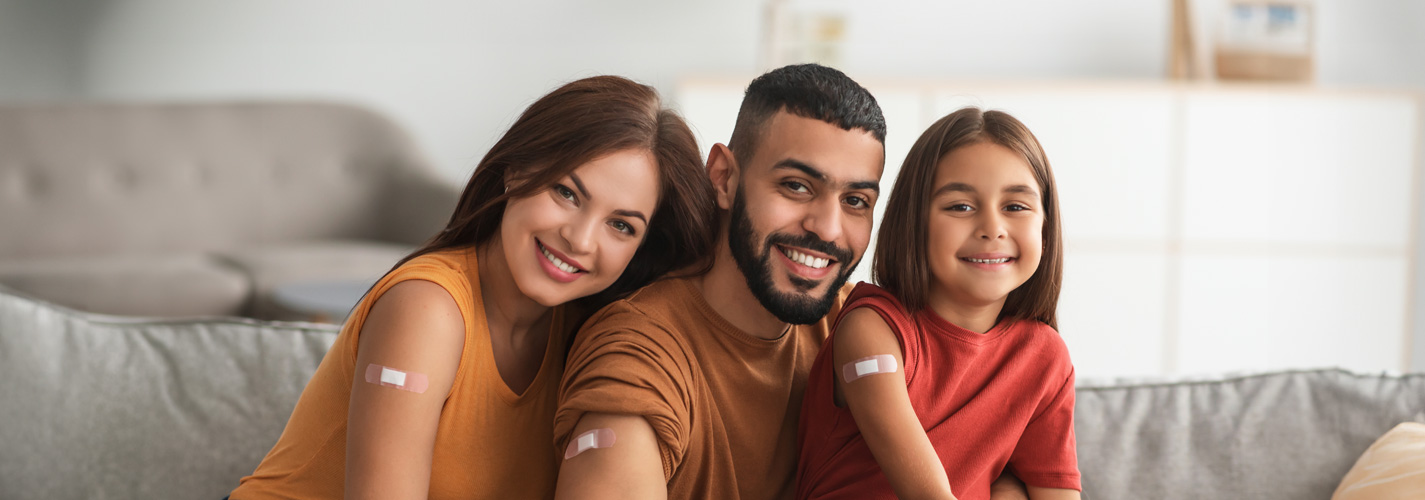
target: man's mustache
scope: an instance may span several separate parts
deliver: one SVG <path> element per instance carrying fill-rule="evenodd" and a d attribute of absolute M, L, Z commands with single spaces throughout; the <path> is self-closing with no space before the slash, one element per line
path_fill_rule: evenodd
<path fill-rule="evenodd" d="M 820 239 L 809 233 L 796 236 L 783 233 L 774 233 L 767 236 L 765 240 L 766 248 L 769 252 L 771 245 L 778 245 L 804 248 L 829 255 L 838 262 L 844 265 L 849 265 L 854 258 L 850 249 L 843 248 L 829 242 Z"/>

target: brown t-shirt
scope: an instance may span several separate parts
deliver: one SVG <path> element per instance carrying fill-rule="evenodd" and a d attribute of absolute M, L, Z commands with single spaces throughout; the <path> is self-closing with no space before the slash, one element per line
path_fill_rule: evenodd
<path fill-rule="evenodd" d="M 828 317 L 814 324 L 793 326 L 777 340 L 758 339 L 734 327 L 712 309 L 694 283 L 686 279 L 668 279 L 651 284 L 627 298 L 603 308 L 585 323 L 572 345 L 560 390 L 554 433 L 556 450 L 564 449 L 582 415 L 587 412 L 644 415 L 656 434 L 670 498 L 768 499 L 793 497 L 795 485 L 797 427 L 809 370 L 850 287 L 844 287 Z"/>

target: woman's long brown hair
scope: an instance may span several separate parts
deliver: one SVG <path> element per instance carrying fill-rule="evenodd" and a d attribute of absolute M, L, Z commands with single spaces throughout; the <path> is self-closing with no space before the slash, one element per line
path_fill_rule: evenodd
<path fill-rule="evenodd" d="M 1008 295 L 998 318 L 1035 319 L 1057 329 L 1056 309 L 1063 276 L 1063 246 L 1057 191 L 1051 167 L 1038 141 L 1025 125 L 1007 113 L 966 107 L 945 116 L 929 127 L 915 142 L 899 173 L 884 213 L 873 263 L 873 277 L 876 283 L 895 296 L 911 311 L 919 311 L 927 307 L 930 281 L 929 253 L 927 232 L 935 177 L 940 160 L 957 148 L 984 142 L 994 143 L 1022 155 L 1030 166 L 1042 194 L 1044 207 L 1043 240 L 1045 247 L 1038 267 L 1032 276 Z"/>
<path fill-rule="evenodd" d="M 679 114 L 663 107 L 655 89 L 618 76 L 596 76 L 567 83 L 531 104 L 479 162 L 445 228 L 418 249 L 399 261 L 393 270 L 413 258 L 440 250 L 487 244 L 497 233 L 508 201 L 537 194 L 582 165 L 613 152 L 629 149 L 648 150 L 656 159 L 659 178 L 659 202 L 645 233 L 645 238 L 621 276 L 608 289 L 577 301 L 586 312 L 622 297 L 664 275 L 681 269 L 691 274 L 705 272 L 712 262 L 708 257 L 713 244 L 715 216 L 714 190 L 705 172 L 695 137 Z"/>

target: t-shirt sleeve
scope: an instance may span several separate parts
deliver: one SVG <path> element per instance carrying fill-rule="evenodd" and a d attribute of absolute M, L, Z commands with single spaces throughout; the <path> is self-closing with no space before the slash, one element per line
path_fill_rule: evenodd
<path fill-rule="evenodd" d="M 615 303 L 588 320 L 573 341 L 560 387 L 553 434 L 556 453 L 562 453 L 578 422 L 586 412 L 637 415 L 644 417 L 655 432 L 666 480 L 677 470 L 686 451 L 692 400 L 689 357 L 684 346 L 662 326 L 650 321 L 648 317 L 624 304 Z"/>
<path fill-rule="evenodd" d="M 1081 490 L 1079 470 L 1077 464 L 1073 414 L 1075 402 L 1074 373 L 1071 367 L 1067 376 L 1059 385 L 1056 391 L 1047 394 L 1047 401 L 1028 424 L 1009 460 L 1009 468 L 1019 479 L 1029 485 L 1047 488 L 1059 488 Z"/>
<path fill-rule="evenodd" d="M 857 308 L 865 308 L 875 312 L 885 321 L 901 346 L 903 366 L 901 366 L 908 384 L 914 377 L 920 356 L 920 346 L 918 342 L 918 336 L 910 333 L 915 331 L 915 325 L 905 310 L 893 296 L 879 287 L 866 283 L 861 283 L 849 297 L 836 322 L 839 327 L 842 318 Z"/>

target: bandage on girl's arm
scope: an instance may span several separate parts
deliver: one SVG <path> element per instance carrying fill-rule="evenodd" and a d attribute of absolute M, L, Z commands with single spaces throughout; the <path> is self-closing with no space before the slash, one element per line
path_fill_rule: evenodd
<path fill-rule="evenodd" d="M 901 498 L 953 498 L 946 472 L 912 407 L 906 386 L 902 347 L 890 327 L 872 308 L 857 308 L 847 313 L 840 322 L 833 338 L 833 358 L 837 373 L 836 385 L 876 461 L 884 472 L 897 496 Z M 893 360 L 894 371 L 883 370 Z M 860 373 L 860 377 L 846 377 L 848 373 Z"/>
<path fill-rule="evenodd" d="M 427 281 L 414 280 L 398 283 L 378 298 L 360 331 L 348 415 L 345 491 L 347 498 L 427 498 L 433 451 L 441 410 L 451 389 L 464 343 L 464 323 L 454 299 L 443 287 Z"/>

